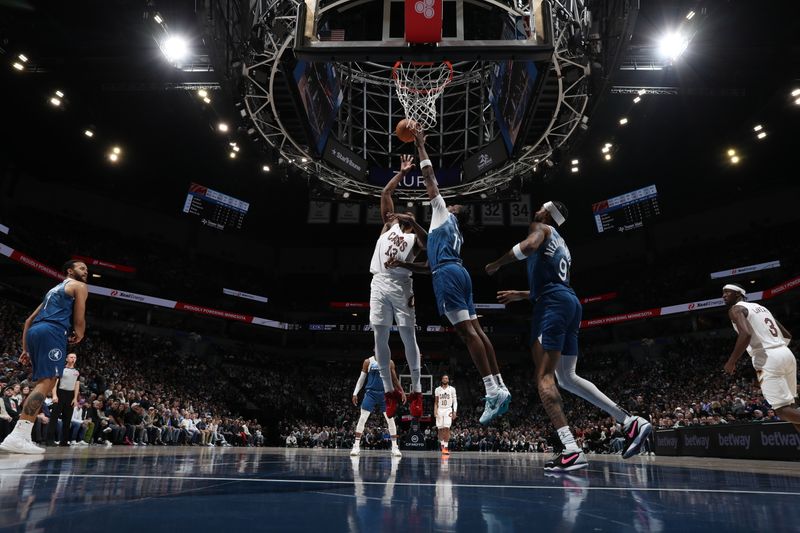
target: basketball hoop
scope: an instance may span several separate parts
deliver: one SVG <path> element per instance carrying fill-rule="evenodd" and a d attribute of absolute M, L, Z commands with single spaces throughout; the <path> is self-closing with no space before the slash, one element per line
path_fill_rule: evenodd
<path fill-rule="evenodd" d="M 453 75 L 453 66 L 448 60 L 440 63 L 428 62 L 407 62 L 397 61 L 393 67 L 392 74 L 398 96 L 405 112 L 405 117 L 414 121 L 417 130 L 428 130 L 437 124 L 436 102 L 446 86 L 451 82 Z"/>

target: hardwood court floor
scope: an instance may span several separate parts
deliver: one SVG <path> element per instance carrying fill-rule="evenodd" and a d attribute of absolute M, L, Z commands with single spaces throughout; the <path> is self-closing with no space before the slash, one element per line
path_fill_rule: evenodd
<path fill-rule="evenodd" d="M 541 468 L 547 457 L 541 454 L 455 453 L 445 460 L 435 452 L 405 452 L 401 459 L 390 458 L 387 452 L 363 451 L 359 458 L 350 458 L 347 450 L 291 450 L 275 448 L 234 448 L 93 447 L 78 449 L 50 448 L 44 456 L 13 456 L 0 452 L 0 531 L 93 532 L 217 531 L 223 533 L 259 531 L 486 531 L 490 532 L 533 531 L 666 531 L 769 531 L 800 531 L 800 463 L 640 456 L 626 461 L 617 456 L 589 456 L 589 468 L 570 475 L 547 476 Z"/>

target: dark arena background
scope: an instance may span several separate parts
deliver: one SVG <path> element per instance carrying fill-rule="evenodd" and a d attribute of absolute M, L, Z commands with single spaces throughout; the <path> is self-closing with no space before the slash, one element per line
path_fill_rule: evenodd
<path fill-rule="evenodd" d="M 723 297 L 739 296 L 768 310 L 780 324 L 765 323 L 783 352 L 797 351 L 789 332 L 800 334 L 800 188 L 797 171 L 800 136 L 800 27 L 794 1 L 716 0 L 93 0 L 66 2 L 0 0 L 0 435 L 0 526 L 2 531 L 550 531 L 797 531 L 800 525 L 800 438 L 796 404 L 771 405 L 764 376 L 745 354 L 724 371 L 738 341 Z M 363 363 L 379 350 L 370 320 L 371 261 L 383 222 L 380 195 L 409 154 L 417 165 L 393 190 L 394 211 L 411 213 L 426 231 L 434 217 L 416 147 L 394 135 L 398 121 L 427 112 L 427 153 L 446 204 L 471 206 L 455 245 L 471 278 L 477 322 L 494 347 L 504 382 L 513 397 L 507 411 L 484 425 L 478 421 L 500 381 L 476 370 L 461 331 L 439 312 L 430 271 L 413 274 L 416 340 L 421 354 L 422 415 L 401 403 L 394 417 L 397 448 L 377 407 L 356 439 L 364 391 L 353 396 Z M 570 247 L 564 273 L 582 305 L 577 372 L 626 412 L 625 423 L 568 390 L 557 375 L 572 444 L 548 417 L 531 351 L 533 318 L 531 301 L 499 302 L 498 291 L 529 289 L 525 261 L 513 262 L 490 277 L 484 268 L 525 238 L 537 212 L 550 200 L 562 201 L 570 215 L 558 231 Z M 68 275 L 68 287 L 86 287 L 85 336 L 67 350 L 77 355 L 75 387 L 39 391 L 41 366 L 65 364 L 61 350 L 44 351 L 22 340 L 27 319 Z M 435 390 L 446 373 L 459 398 L 446 449 L 437 433 Z M 411 400 L 412 374 L 396 327 L 389 342 L 399 382 Z M 565 460 L 572 445 L 589 466 L 564 472 L 545 464 Z M 625 459 L 633 430 L 629 419 L 652 428 Z M 29 453 L 6 449 L 23 434 Z M 796 367 L 783 382 L 796 398 Z M 371 369 L 366 387 L 383 386 L 378 371 Z M 89 271 L 83 285 L 73 269 L 85 264 Z M 70 327 L 81 329 L 77 302 Z M 77 259 L 65 276 L 60 266 Z"/>

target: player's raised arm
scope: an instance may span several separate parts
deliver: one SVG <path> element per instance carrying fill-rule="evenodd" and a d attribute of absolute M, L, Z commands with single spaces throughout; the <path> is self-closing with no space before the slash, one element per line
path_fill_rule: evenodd
<path fill-rule="evenodd" d="M 435 176 L 432 165 L 425 148 L 425 136 L 424 131 L 419 131 L 415 128 L 413 129 L 415 140 L 415 144 L 418 150 L 420 161 L 420 169 L 422 173 L 429 199 L 435 199 L 439 194 L 438 183 Z"/>
<path fill-rule="evenodd" d="M 392 196 L 396 189 L 407 173 L 414 169 L 413 156 L 409 155 L 401 155 L 401 163 L 400 170 L 389 181 L 382 190 L 380 203 L 381 215 L 384 222 L 382 233 L 388 230 L 391 220 L 395 218 L 394 211 L 394 206 Z"/>
<path fill-rule="evenodd" d="M 549 227 L 545 224 L 535 222 L 531 224 L 531 231 L 526 239 L 517 244 L 510 250 L 494 262 L 488 264 L 485 268 L 487 274 L 492 275 L 498 271 L 503 266 L 518 261 L 524 260 L 530 255 L 534 253 L 549 235 L 550 231 Z"/>
<path fill-rule="evenodd" d="M 394 215 L 398 220 L 410 223 L 416 237 L 416 241 L 415 246 L 417 246 L 419 251 L 427 249 L 427 242 L 428 232 L 421 226 L 417 222 L 414 217 L 406 213 L 395 213 Z"/>
<path fill-rule="evenodd" d="M 738 332 L 738 336 L 733 350 L 729 358 L 724 367 L 725 371 L 730 374 L 734 372 L 738 361 L 745 352 L 750 342 L 752 335 L 752 331 L 747 320 L 747 310 L 740 306 L 733 305 L 728 312 L 729 317 L 736 326 Z"/>

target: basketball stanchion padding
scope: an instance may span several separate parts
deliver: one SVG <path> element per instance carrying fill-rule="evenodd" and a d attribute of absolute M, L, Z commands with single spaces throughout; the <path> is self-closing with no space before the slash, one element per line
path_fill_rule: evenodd
<path fill-rule="evenodd" d="M 405 0 L 405 39 L 407 43 L 414 44 L 432 44 L 439 43 L 442 39 L 443 0 Z"/>

